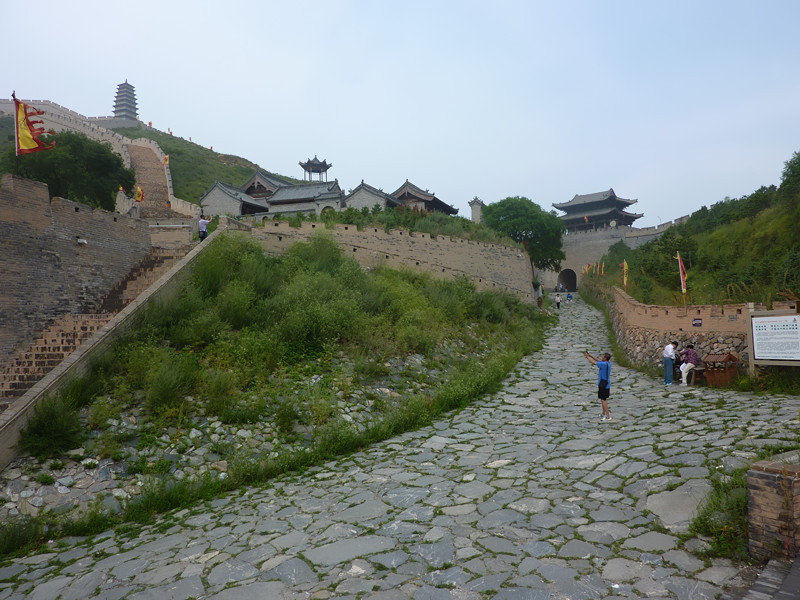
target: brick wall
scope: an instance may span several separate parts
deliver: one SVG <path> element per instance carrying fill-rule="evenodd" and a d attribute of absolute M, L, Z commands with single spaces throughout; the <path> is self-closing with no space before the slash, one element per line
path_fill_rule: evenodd
<path fill-rule="evenodd" d="M 60 198 L 50 201 L 47 185 L 6 174 L 0 187 L 0 249 L 3 260 L 3 284 L 0 290 L 0 364 L 5 363 L 14 349 L 34 338 L 37 333 L 61 314 L 87 312 L 146 255 L 151 246 L 148 223 Z"/>
<path fill-rule="evenodd" d="M 800 537 L 798 526 L 800 519 L 800 465 L 768 461 L 760 461 L 752 464 L 747 474 L 749 533 L 748 549 L 752 557 L 759 559 L 767 559 L 775 557 L 784 557 L 792 559 L 796 556 Z"/>
<path fill-rule="evenodd" d="M 533 302 L 534 296 L 532 285 L 533 272 L 527 253 L 519 248 L 440 236 L 431 236 L 426 233 L 410 233 L 405 230 L 393 230 L 387 233 L 382 228 L 370 228 L 360 231 L 353 225 L 336 225 L 335 230 L 325 230 L 324 224 L 303 222 L 299 228 L 290 227 L 286 221 L 268 221 L 261 227 L 254 227 L 251 232 L 260 242 L 268 254 L 281 254 L 293 243 L 304 240 L 317 231 L 327 231 L 335 238 L 345 254 L 354 258 L 363 266 L 367 268 L 383 264 L 396 268 L 407 266 L 443 279 L 454 279 L 461 274 L 469 277 L 479 290 L 494 290 L 512 292 L 526 302 Z"/>

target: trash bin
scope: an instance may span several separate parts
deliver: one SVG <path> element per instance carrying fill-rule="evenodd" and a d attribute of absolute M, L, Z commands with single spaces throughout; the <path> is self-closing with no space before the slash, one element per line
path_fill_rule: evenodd
<path fill-rule="evenodd" d="M 732 353 L 724 354 L 708 354 L 702 359 L 705 369 L 705 377 L 708 385 L 714 387 L 723 387 L 729 385 L 736 377 L 738 373 L 738 357 Z"/>

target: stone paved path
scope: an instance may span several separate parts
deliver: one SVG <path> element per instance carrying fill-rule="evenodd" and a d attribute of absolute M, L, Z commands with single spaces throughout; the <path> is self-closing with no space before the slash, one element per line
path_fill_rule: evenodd
<path fill-rule="evenodd" d="M 191 509 L 170 514 L 132 537 L 118 532 L 52 544 L 52 551 L 14 561 L 0 568 L 0 598 L 41 600 L 108 599 L 201 599 L 366 598 L 378 600 L 676 598 L 698 600 L 714 598 L 738 573 L 727 561 L 703 562 L 690 552 L 703 545 L 700 540 L 678 538 L 709 487 L 708 477 L 714 470 L 747 463 L 755 449 L 768 443 L 797 439 L 800 397 L 767 398 L 705 388 L 664 388 L 656 379 L 613 365 L 610 423 L 601 423 L 595 389 L 596 371 L 581 355 L 585 348 L 597 355 L 609 347 L 600 314 L 579 301 L 563 306 L 561 319 L 542 352 L 521 362 L 501 392 L 420 431 L 409 433 L 347 458 Z"/>

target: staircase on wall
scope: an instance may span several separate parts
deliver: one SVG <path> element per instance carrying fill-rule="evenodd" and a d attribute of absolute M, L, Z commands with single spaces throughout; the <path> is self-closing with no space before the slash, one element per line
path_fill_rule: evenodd
<path fill-rule="evenodd" d="M 60 317 L 28 348 L 18 354 L 0 374 L 0 411 L 7 407 L 10 401 L 21 396 L 79 346 L 107 323 L 113 316 L 154 283 L 188 252 L 189 248 L 167 249 L 153 248 L 138 265 L 103 298 L 96 313 L 75 315 L 67 314 Z"/>
<path fill-rule="evenodd" d="M 139 217 L 145 219 L 155 219 L 178 218 L 183 216 L 172 211 L 168 206 L 170 198 L 165 169 L 163 164 L 154 150 L 149 147 L 130 144 L 127 147 L 131 162 L 131 167 L 135 170 L 137 183 L 142 189 L 144 193 L 144 199 L 139 205 Z"/>

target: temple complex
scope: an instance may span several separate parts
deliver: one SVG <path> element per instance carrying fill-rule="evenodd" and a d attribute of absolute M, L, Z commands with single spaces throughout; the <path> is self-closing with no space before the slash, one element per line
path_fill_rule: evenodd
<path fill-rule="evenodd" d="M 623 210 L 639 201 L 619 198 L 612 188 L 607 191 L 575 196 L 569 202 L 551 205 L 567 214 L 560 216 L 565 225 L 568 232 L 587 231 L 624 226 L 631 226 L 635 220 L 643 216 L 643 214 L 630 213 Z"/>
<path fill-rule="evenodd" d="M 115 99 L 114 112 L 114 117 L 118 118 L 138 120 L 137 105 L 134 87 L 126 81 L 118 86 Z"/>

